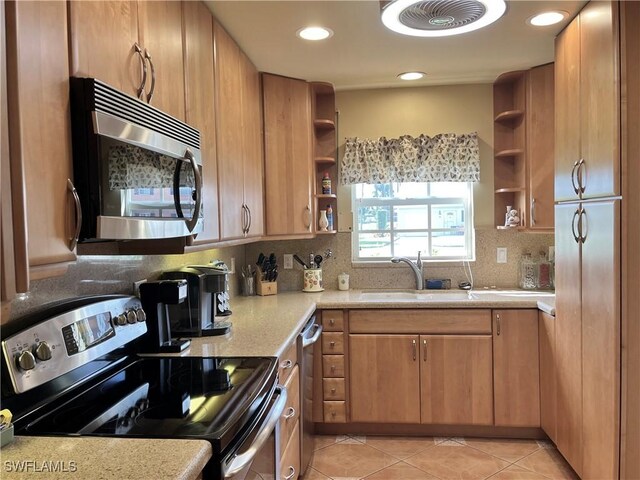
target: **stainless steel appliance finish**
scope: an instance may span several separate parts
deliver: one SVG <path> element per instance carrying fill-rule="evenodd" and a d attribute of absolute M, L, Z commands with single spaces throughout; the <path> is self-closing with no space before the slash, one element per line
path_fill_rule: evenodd
<path fill-rule="evenodd" d="M 204 227 L 202 204 L 202 163 L 200 147 L 200 132 L 188 125 L 133 97 L 123 93 L 95 79 L 87 78 L 71 78 L 72 93 L 71 100 L 75 187 L 79 198 L 81 217 L 80 242 L 94 239 L 115 240 L 154 239 L 190 236 L 202 231 Z"/>
<path fill-rule="evenodd" d="M 113 299 L 80 307 L 57 315 L 2 340 L 2 351 L 12 386 L 16 393 L 21 393 L 41 385 L 112 351 L 145 334 L 147 330 L 146 316 L 137 297 L 119 296 Z"/>
<path fill-rule="evenodd" d="M 314 315 L 308 322 L 298 337 L 298 355 L 301 360 L 300 390 L 301 394 L 301 421 L 300 425 L 301 443 L 301 470 L 300 475 L 304 474 L 311 460 L 313 452 L 313 415 L 314 355 L 319 355 L 320 351 L 315 351 L 319 344 L 317 343 L 322 333 L 322 326 L 316 323 L 316 316 Z"/>

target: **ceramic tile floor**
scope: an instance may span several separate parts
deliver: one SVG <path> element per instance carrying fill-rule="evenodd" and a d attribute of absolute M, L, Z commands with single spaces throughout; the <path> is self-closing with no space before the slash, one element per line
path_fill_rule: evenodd
<path fill-rule="evenodd" d="M 431 480 L 435 479 L 478 480 L 550 480 L 579 479 L 551 443 L 532 440 L 508 440 L 464 438 L 358 436 L 345 435 L 341 436 L 316 436 L 314 459 L 302 480 Z"/>

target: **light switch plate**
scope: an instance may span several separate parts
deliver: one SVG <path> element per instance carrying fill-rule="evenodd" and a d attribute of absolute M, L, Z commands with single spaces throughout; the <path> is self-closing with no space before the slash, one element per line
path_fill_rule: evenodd
<path fill-rule="evenodd" d="M 507 248 L 502 247 L 498 247 L 500 248 L 497 248 L 497 263 L 507 263 Z"/>
<path fill-rule="evenodd" d="M 293 254 L 284 254 L 284 269 L 292 269 L 293 267 Z"/>

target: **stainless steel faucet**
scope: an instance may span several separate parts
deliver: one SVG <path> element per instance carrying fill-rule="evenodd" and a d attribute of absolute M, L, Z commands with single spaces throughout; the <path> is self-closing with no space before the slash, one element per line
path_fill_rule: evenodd
<path fill-rule="evenodd" d="M 424 283 L 422 269 L 423 271 L 423 263 L 421 259 L 421 253 L 419 250 L 418 254 L 417 259 L 415 263 L 410 259 L 406 257 L 392 257 L 391 260 L 392 263 L 398 263 L 403 262 L 410 266 L 413 271 L 415 275 L 416 285 L 416 290 L 424 290 Z"/>

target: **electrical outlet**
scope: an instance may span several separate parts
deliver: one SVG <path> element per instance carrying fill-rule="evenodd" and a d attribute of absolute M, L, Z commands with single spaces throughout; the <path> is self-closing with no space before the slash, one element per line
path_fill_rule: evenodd
<path fill-rule="evenodd" d="M 140 292 L 139 292 L 141 284 L 147 282 L 147 279 L 143 279 L 132 283 L 134 284 L 133 285 L 133 295 L 138 297 L 140 296 Z"/>
<path fill-rule="evenodd" d="M 284 254 L 284 269 L 292 269 L 293 267 L 293 254 Z"/>
<path fill-rule="evenodd" d="M 500 247 L 498 248 L 497 249 L 497 263 L 507 263 L 507 248 Z"/>
<path fill-rule="evenodd" d="M 231 274 L 235 274 L 235 257 L 232 257 L 230 261 L 230 269 L 228 273 Z"/>

